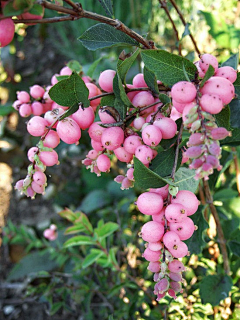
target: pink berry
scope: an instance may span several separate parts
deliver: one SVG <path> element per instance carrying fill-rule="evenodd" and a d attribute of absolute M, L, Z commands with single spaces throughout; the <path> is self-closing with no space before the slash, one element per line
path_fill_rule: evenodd
<path fill-rule="evenodd" d="M 169 223 L 169 225 L 170 231 L 174 231 L 179 236 L 180 240 L 186 240 L 190 238 L 193 234 L 195 230 L 195 227 L 193 222 L 190 218 L 186 217 L 184 221 L 176 223 Z"/>
<path fill-rule="evenodd" d="M 217 58 L 210 54 L 203 54 L 200 59 L 199 64 L 199 66 L 204 73 L 206 73 L 209 67 L 210 64 L 214 69 L 216 73 L 217 70 L 218 68 L 218 63 Z"/>
<path fill-rule="evenodd" d="M 43 104 L 37 101 L 34 101 L 31 106 L 33 115 L 37 116 L 41 116 L 39 115 L 43 114 Z"/>
<path fill-rule="evenodd" d="M 151 148 L 145 145 L 140 145 L 142 146 L 137 147 L 135 151 L 135 156 L 145 165 L 150 163 L 153 158 L 153 152 Z"/>
<path fill-rule="evenodd" d="M 46 175 L 42 172 L 40 171 L 36 171 L 33 175 L 33 179 L 37 184 L 41 185 L 45 185 L 47 180 L 47 179 Z"/>
<path fill-rule="evenodd" d="M 66 117 L 66 118 L 59 122 L 58 123 L 56 129 L 60 139 L 66 143 L 71 144 L 77 143 L 81 137 L 81 131 L 78 124 L 72 119 L 68 117 Z"/>
<path fill-rule="evenodd" d="M 224 78 L 215 76 L 209 79 L 200 90 L 202 94 L 207 94 L 218 95 L 223 102 L 224 105 L 230 103 L 232 99 L 233 99 L 235 94 L 235 90 L 233 84 L 228 80 Z"/>
<path fill-rule="evenodd" d="M 43 143 L 44 147 L 53 148 L 57 147 L 60 142 L 60 140 L 59 136 L 56 131 L 50 130 L 45 137 L 43 141 Z"/>
<path fill-rule="evenodd" d="M 161 240 L 163 236 L 164 232 L 164 228 L 162 224 L 155 221 L 149 221 L 143 225 L 141 231 L 141 235 L 143 240 L 149 242 L 157 242 Z"/>
<path fill-rule="evenodd" d="M 55 150 L 51 150 L 53 151 L 41 151 L 39 154 L 39 158 L 42 163 L 46 166 L 52 166 L 57 164 L 58 162 L 58 155 Z"/>
<path fill-rule="evenodd" d="M 162 133 L 160 129 L 157 126 L 153 125 L 148 125 L 143 129 L 142 133 L 142 137 L 143 141 L 146 145 L 154 147 L 158 145 L 162 139 Z"/>
<path fill-rule="evenodd" d="M 144 192 L 146 193 L 142 193 L 138 198 L 136 203 L 138 208 L 141 213 L 148 215 L 153 215 L 157 214 L 162 210 L 163 206 L 163 200 L 161 196 L 155 193 L 149 192 Z"/>
<path fill-rule="evenodd" d="M 29 120 L 27 124 L 27 129 L 29 133 L 33 136 L 41 136 L 45 133 L 47 129 L 48 123 L 45 119 L 39 116 L 35 116 Z"/>
<path fill-rule="evenodd" d="M 104 154 L 100 154 L 102 155 L 99 155 L 97 159 L 97 163 L 98 169 L 102 172 L 106 172 L 110 170 L 111 164 L 110 160 L 108 156 Z"/>
<path fill-rule="evenodd" d="M 24 91 L 21 91 L 17 93 L 17 98 L 20 102 L 21 100 L 21 103 L 28 103 L 30 100 L 30 94 L 29 96 L 28 92 Z"/>
<path fill-rule="evenodd" d="M 33 162 L 34 160 L 34 158 L 35 154 L 40 150 L 36 147 L 33 147 L 29 149 L 27 155 L 30 162 Z"/>
<path fill-rule="evenodd" d="M 120 147 L 115 149 L 114 148 L 114 153 L 119 161 L 123 162 L 128 163 L 133 159 L 133 154 L 130 153 L 126 151 L 124 147 Z"/>
<path fill-rule="evenodd" d="M 224 139 L 232 134 L 230 133 L 232 132 L 230 132 L 226 129 L 223 127 L 218 127 L 220 128 L 216 128 L 212 130 L 211 131 L 211 135 L 212 139 L 216 140 L 220 140 Z"/>
<path fill-rule="evenodd" d="M 178 260 L 174 260 L 170 262 L 169 261 L 168 267 L 170 271 L 176 273 L 180 272 L 185 271 L 185 268 L 182 262 Z"/>
<path fill-rule="evenodd" d="M 38 85 L 33 85 L 35 86 L 30 87 L 30 94 L 34 99 L 38 99 L 42 98 L 45 92 L 44 88 L 42 88 L 42 87 Z"/>
<path fill-rule="evenodd" d="M 153 251 L 148 248 L 146 248 L 142 256 L 148 261 L 152 262 L 159 261 L 161 255 L 161 251 L 160 250 L 158 251 Z"/>
<path fill-rule="evenodd" d="M 13 21 L 12 18 L 7 18 L 0 20 L 0 47 L 4 47 L 8 45 L 13 39 L 15 30 L 15 26 Z"/>
<path fill-rule="evenodd" d="M 177 127 L 176 123 L 172 119 L 165 117 L 164 118 L 156 120 L 155 120 L 153 124 L 159 128 L 162 134 L 162 138 L 165 139 L 170 139 L 174 137 L 177 131 Z"/>
<path fill-rule="evenodd" d="M 187 216 L 187 210 L 182 204 L 174 203 L 175 204 L 171 204 L 166 207 L 165 214 L 166 219 L 170 222 L 181 222 L 185 220 Z"/>
<path fill-rule="evenodd" d="M 237 71 L 231 67 L 229 66 L 225 66 L 218 68 L 218 69 L 215 74 L 215 76 L 223 77 L 227 79 L 232 83 L 234 83 L 236 81 L 237 77 Z"/>
<path fill-rule="evenodd" d="M 73 113 L 71 117 L 76 121 L 81 129 L 84 130 L 90 127 L 90 126 L 94 121 L 95 115 L 92 107 L 91 106 L 87 108 L 83 108 L 81 105 L 78 110 L 74 113 Z"/>
<path fill-rule="evenodd" d="M 193 214 L 197 211 L 199 203 L 199 202 L 195 194 L 190 191 L 186 190 L 180 190 L 177 194 L 175 198 L 172 198 L 171 203 L 176 204 L 176 203 L 181 204 L 187 209 L 187 215 L 189 216 Z"/>
<path fill-rule="evenodd" d="M 200 99 L 200 105 L 203 111 L 205 111 L 212 114 L 217 114 L 221 111 L 223 107 L 223 103 L 221 98 L 218 95 L 214 94 L 206 93 L 208 94 L 203 94 L 201 98 Z"/>
<path fill-rule="evenodd" d="M 177 102 L 181 104 L 186 104 L 191 102 L 195 99 L 197 92 L 197 91 L 194 85 L 190 82 L 184 81 L 180 81 L 173 85 L 171 92 L 172 98 Z"/>
<path fill-rule="evenodd" d="M 102 134 L 101 140 L 103 147 L 109 150 L 114 150 L 121 146 L 124 140 L 124 131 L 119 127 L 109 127 L 111 128 L 106 128 Z"/>
<path fill-rule="evenodd" d="M 130 135 L 132 136 L 128 136 L 124 141 L 123 145 L 125 150 L 130 153 L 133 154 L 135 153 L 137 147 L 138 147 L 142 145 L 142 139 L 137 135 Z"/>
<path fill-rule="evenodd" d="M 151 270 L 149 271 L 156 273 L 154 272 L 159 272 L 161 270 L 160 263 L 158 262 L 149 262 L 148 268 L 146 269 Z"/>
<path fill-rule="evenodd" d="M 133 85 L 135 88 L 148 87 L 144 79 L 144 75 L 141 73 L 137 74 L 135 77 L 134 75 L 133 81 Z"/>
<path fill-rule="evenodd" d="M 113 79 L 115 76 L 116 72 L 117 71 L 108 69 L 104 71 L 100 74 L 99 81 L 99 85 L 101 88 L 103 90 L 107 92 L 112 92 L 113 90 Z"/>
<path fill-rule="evenodd" d="M 31 115 L 32 114 L 32 110 L 31 105 L 27 104 L 28 103 L 23 103 L 19 108 L 19 114 L 23 117 L 27 117 Z"/>
<path fill-rule="evenodd" d="M 140 116 L 136 118 L 135 118 L 133 122 L 133 125 L 135 129 L 140 130 L 144 124 L 146 122 L 144 117 Z"/>
<path fill-rule="evenodd" d="M 72 70 L 67 66 L 63 67 L 60 71 L 60 74 L 61 76 L 64 75 L 70 76 L 72 74 Z"/>
<path fill-rule="evenodd" d="M 88 131 L 90 138 L 96 141 L 101 143 L 102 144 L 101 140 L 102 134 L 106 128 L 105 128 L 101 126 L 100 127 L 101 122 L 93 122 L 90 126 Z"/>

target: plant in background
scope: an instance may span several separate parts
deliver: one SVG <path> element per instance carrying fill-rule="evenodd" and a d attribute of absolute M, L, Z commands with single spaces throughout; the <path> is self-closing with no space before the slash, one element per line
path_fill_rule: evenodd
<path fill-rule="evenodd" d="M 215 221 L 221 250 L 223 269 L 219 273 L 215 266 L 200 283 L 200 295 L 203 303 L 209 302 L 214 306 L 229 295 L 232 285 L 231 273 L 229 260 L 240 255 L 235 246 L 240 242 L 235 236 L 236 229 L 230 236 L 227 250 L 224 232 L 219 219 L 218 208 L 214 205 L 210 188 L 216 181 L 216 170 L 223 172 L 226 168 L 224 152 L 231 153 L 230 146 L 237 146 L 239 142 L 239 121 L 234 122 L 235 128 L 231 127 L 233 113 L 239 106 L 239 77 L 237 73 L 238 54 L 233 55 L 219 67 L 217 59 L 211 54 L 201 54 L 200 59 L 194 63 L 183 57 L 177 30 L 165 1 L 159 1 L 171 22 L 178 41 L 178 55 L 157 48 L 153 42 L 146 39 L 114 18 L 111 2 L 100 1 L 108 16 L 104 16 L 83 10 L 81 5 L 69 0 L 63 1 L 66 5 L 41 1 L 37 2 L 43 8 L 64 13 L 61 17 L 40 19 L 40 23 L 55 22 L 87 18 L 100 22 L 84 32 L 79 39 L 87 49 L 92 50 L 115 46 L 135 47 L 130 53 L 122 51 L 116 64 L 116 70 L 104 70 L 96 81 L 84 74 L 80 65 L 73 60 L 52 77 L 51 82 L 44 87 L 35 84 L 28 91 L 19 91 L 13 106 L 23 118 L 33 115 L 26 125 L 29 134 L 40 139 L 37 145 L 29 149 L 28 158 L 31 163 L 28 167 L 27 176 L 16 183 L 15 188 L 29 197 L 33 198 L 38 194 L 44 194 L 47 183 L 46 171 L 48 166 L 59 164 L 58 154 L 55 150 L 61 141 L 67 144 L 78 144 L 84 130 L 89 134 L 92 148 L 83 161 L 83 165 L 98 176 L 111 170 L 117 160 L 122 168 L 121 174 L 117 175 L 114 180 L 121 184 L 121 189 L 128 189 L 136 185 L 140 190 L 136 203 L 137 209 L 146 216 L 151 216 L 152 220 L 142 218 L 145 222 L 141 228 L 140 235 L 147 244 L 142 256 L 149 262 L 148 269 L 155 274 L 153 279 L 156 283 L 153 290 L 157 297 L 157 301 L 165 301 L 167 294 L 176 300 L 179 292 L 184 294 L 185 290 L 182 272 L 186 271 L 183 261 L 190 263 L 188 258 L 192 253 L 201 254 L 204 245 L 203 236 L 207 226 L 207 207 Z M 63 253 L 63 264 L 72 257 L 76 268 L 79 258 L 81 267 L 85 268 L 94 263 L 122 274 L 123 270 L 116 257 L 117 249 L 107 244 L 106 238 L 118 229 L 119 225 L 113 222 L 98 221 L 97 229 L 93 227 L 84 213 L 65 210 L 59 214 L 74 224 L 66 230 L 66 234 L 81 233 L 67 240 L 62 247 L 71 250 Z M 127 80 L 128 72 L 138 59 L 142 60 L 144 67 L 142 73 L 136 74 L 130 84 Z M 13 16 L 15 1 L 9 1 L 3 9 L 4 16 Z M 51 227 L 44 232 L 44 236 L 50 240 L 56 240 L 56 229 Z M 129 274 L 124 272 L 125 277 L 131 280 L 149 296 L 148 290 Z M 186 28 L 187 24 L 175 2 L 171 0 L 172 4 Z M 206 292 L 213 286 L 217 287 L 214 297 L 206 296 Z M 188 30 L 196 52 L 200 54 L 196 41 Z M 21 22 L 31 24 L 37 20 L 23 18 Z M 203 207 L 199 206 L 199 201 L 194 193 L 198 190 Z M 60 302 L 54 307 L 56 311 L 65 304 Z M 79 256 L 78 247 L 84 252 L 84 258 Z M 94 246 L 87 252 L 83 246 Z M 227 151 L 221 152 L 223 146 L 227 146 Z M 17 24 L 21 20 L 12 20 Z"/>

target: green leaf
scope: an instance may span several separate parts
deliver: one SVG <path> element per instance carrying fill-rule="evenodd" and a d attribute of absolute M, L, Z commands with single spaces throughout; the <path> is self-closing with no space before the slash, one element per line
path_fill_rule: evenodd
<path fill-rule="evenodd" d="M 240 257 L 240 230 L 239 228 L 237 229 L 231 233 L 229 241 L 227 243 L 229 248 L 232 253 L 239 257 Z"/>
<path fill-rule="evenodd" d="M 68 235 L 71 234 L 79 233 L 85 231 L 85 227 L 81 224 L 83 223 L 78 223 L 80 224 L 77 224 L 73 226 L 69 227 L 65 230 L 64 234 Z"/>
<path fill-rule="evenodd" d="M 74 60 L 70 60 L 67 64 L 67 65 L 72 71 L 77 73 L 78 74 L 82 71 L 82 67 L 78 61 Z"/>
<path fill-rule="evenodd" d="M 101 4 L 105 11 L 108 16 L 113 18 L 113 7 L 112 0 L 98 0 Z"/>
<path fill-rule="evenodd" d="M 159 96 L 160 101 L 164 104 L 169 104 L 171 101 L 171 99 L 165 94 L 160 93 L 158 96 Z"/>
<path fill-rule="evenodd" d="M 69 209 L 65 209 L 58 213 L 62 218 L 66 219 L 71 222 L 74 222 L 78 217 L 73 211 Z"/>
<path fill-rule="evenodd" d="M 56 79 L 59 81 L 64 80 L 69 78 L 69 76 L 67 75 L 64 75 L 60 76 L 56 76 Z"/>
<path fill-rule="evenodd" d="M 175 157 L 175 148 L 173 147 L 165 151 L 159 152 L 155 158 L 152 161 L 150 165 L 149 169 L 153 171 L 157 174 L 162 177 L 170 176 L 173 168 Z M 178 162 L 178 168 L 181 164 L 181 157 L 179 157 Z"/>
<path fill-rule="evenodd" d="M 80 104 L 76 103 L 73 105 L 59 117 L 59 121 L 61 121 L 67 117 L 68 117 L 74 113 L 79 109 L 79 105 Z"/>
<path fill-rule="evenodd" d="M 28 12 L 31 14 L 36 15 L 42 16 L 44 13 L 44 9 L 42 5 L 35 3 Z"/>
<path fill-rule="evenodd" d="M 232 280 L 229 276 L 225 275 L 209 275 L 205 277 L 204 277 L 202 281 L 200 283 L 200 296 L 203 304 L 209 303 L 213 306 L 215 306 L 219 304 L 221 300 L 222 300 L 228 297 L 230 291 L 232 286 Z"/>
<path fill-rule="evenodd" d="M 142 58 L 147 68 L 155 74 L 158 80 L 162 81 L 166 85 L 171 86 L 180 81 L 186 81 L 186 77 L 184 72 L 183 67 L 184 66 L 186 73 L 190 80 L 194 80 L 197 70 L 196 66 L 193 63 L 186 59 L 177 55 L 175 55 L 163 50 L 147 50 L 141 52 Z"/>
<path fill-rule="evenodd" d="M 63 305 L 63 302 L 55 302 L 57 303 L 53 303 L 52 306 L 50 303 L 51 308 L 50 309 L 50 314 L 51 316 L 55 314 Z"/>
<path fill-rule="evenodd" d="M 95 262 L 97 262 L 97 261 L 100 257 L 104 255 L 104 252 L 102 250 L 96 249 L 91 249 L 91 253 L 87 255 L 85 259 L 83 260 L 82 264 L 82 268 L 84 269 L 86 268 Z"/>
<path fill-rule="evenodd" d="M 89 91 L 81 77 L 79 76 L 74 72 L 69 78 L 61 81 L 56 84 L 50 89 L 49 94 L 52 100 L 53 100 L 58 104 L 62 106 L 66 106 L 70 107 L 81 103 L 84 107 L 88 107 L 90 105 L 90 101 L 88 99 Z"/>
<path fill-rule="evenodd" d="M 91 245 L 96 244 L 96 241 L 93 240 L 92 237 L 88 236 L 80 235 L 79 236 L 75 236 L 69 239 L 64 243 L 63 247 L 65 248 L 74 246 L 87 245 Z"/>
<path fill-rule="evenodd" d="M 90 213 L 94 211 L 104 207 L 110 204 L 111 203 L 111 199 L 107 193 L 103 190 L 93 190 L 92 192 L 88 193 L 88 194 L 83 200 L 80 206 L 80 209 L 85 212 L 88 213 Z"/>
<path fill-rule="evenodd" d="M 119 229 L 119 225 L 117 223 L 109 222 L 105 224 L 101 227 L 97 229 L 95 229 L 95 231 L 100 238 L 104 238 L 107 237 L 113 233 L 118 229 Z"/>
<path fill-rule="evenodd" d="M 124 46 L 128 45 L 135 46 L 139 46 L 139 43 L 124 33 L 109 25 L 103 23 L 99 23 L 91 27 L 87 30 L 78 38 L 81 42 L 87 49 L 92 50 L 94 51 L 98 49 L 116 46 Z"/>
<path fill-rule="evenodd" d="M 96 68 L 103 58 L 104 57 L 101 57 L 99 58 L 93 62 L 89 68 L 88 67 L 87 76 L 89 76 L 91 79 L 93 76 L 94 72 Z"/>
<path fill-rule="evenodd" d="M 146 83 L 150 89 L 154 94 L 159 95 L 159 91 L 156 77 L 154 73 L 145 67 L 144 68 L 143 72 L 144 76 L 144 79 Z"/>
<path fill-rule="evenodd" d="M 164 178 L 163 178 L 145 166 L 140 160 L 135 157 L 134 158 L 134 175 L 135 181 L 137 186 L 143 189 L 154 188 L 159 188 L 164 186 L 167 184 L 174 185 L 176 185 L 169 180 Z"/>
<path fill-rule="evenodd" d="M 4 106 L 0 106 L 0 116 L 5 116 L 10 114 L 11 113 L 16 111 L 12 106 L 2 105 Z"/>
<path fill-rule="evenodd" d="M 180 189 L 178 190 L 188 190 L 193 192 L 194 193 L 196 192 L 198 185 L 198 180 L 195 180 L 194 175 L 195 177 L 195 170 L 187 169 L 189 168 L 182 167 L 176 172 L 174 181 L 175 185 Z"/>
<path fill-rule="evenodd" d="M 229 106 L 225 106 L 227 107 L 223 108 L 221 112 L 215 115 L 216 122 L 218 126 L 219 127 L 223 127 L 227 129 L 228 130 L 230 130 L 230 110 Z"/>
<path fill-rule="evenodd" d="M 209 65 L 208 69 L 204 76 L 204 77 L 201 82 L 200 85 L 201 89 L 203 87 L 207 80 L 213 76 L 215 72 L 215 70 L 212 65 Z"/>
<path fill-rule="evenodd" d="M 231 101 L 229 105 L 231 113 L 230 115 L 230 119 L 231 127 L 234 128 L 240 128 L 240 101 L 239 99 L 235 99 Z M 223 111 L 225 109 L 224 107 Z"/>
<path fill-rule="evenodd" d="M 238 97 L 236 98 L 240 99 L 240 73 L 237 73 L 237 78 L 235 82 L 233 84 L 235 88 L 235 93 L 236 93 Z"/>
<path fill-rule="evenodd" d="M 206 242 L 204 240 L 204 234 L 207 228 L 208 228 L 208 224 L 205 219 L 203 214 L 203 210 L 204 210 L 203 206 L 199 206 L 199 207 L 196 213 L 190 217 L 198 228 L 198 229 L 194 231 L 192 237 L 185 241 L 184 241 L 187 245 L 191 254 L 199 254 L 201 253 L 203 248 L 206 246 Z"/>
<path fill-rule="evenodd" d="M 224 62 L 221 64 L 221 67 L 225 66 L 229 66 L 236 70 L 237 70 L 237 69 L 239 62 L 239 51 L 238 53 L 231 55 L 229 59 L 228 59 Z"/>
<path fill-rule="evenodd" d="M 103 106 L 110 106 L 114 107 L 115 103 L 115 96 L 113 93 L 112 95 L 108 95 L 101 98 L 101 102 L 100 105 Z"/>
<path fill-rule="evenodd" d="M 22 3 L 25 4 L 19 7 L 16 7 L 14 4 L 14 0 L 12 0 L 8 2 L 7 3 L 3 9 L 3 14 L 5 17 L 10 16 L 21 15 L 19 14 L 23 13 L 25 8 L 28 8 L 28 3 L 27 5 L 26 1 Z"/>
<path fill-rule="evenodd" d="M 29 254 L 21 259 L 13 268 L 8 275 L 7 280 L 8 281 L 10 281 L 18 279 L 29 276 L 30 273 L 33 273 L 38 272 L 43 270 L 46 271 L 50 271 L 57 268 L 57 264 L 56 262 L 49 259 L 49 252 L 47 252 L 43 254 L 42 253 L 38 251 L 38 252 L 29 253 Z"/>
<path fill-rule="evenodd" d="M 191 24 L 190 23 L 186 23 L 184 31 L 182 35 L 182 39 L 186 36 L 190 34 L 190 32 L 189 28 Z"/>
<path fill-rule="evenodd" d="M 131 56 L 122 61 L 120 59 L 117 67 L 117 71 L 122 82 L 125 84 L 125 80 L 127 73 L 134 62 L 138 56 L 141 50 L 138 48 Z"/>

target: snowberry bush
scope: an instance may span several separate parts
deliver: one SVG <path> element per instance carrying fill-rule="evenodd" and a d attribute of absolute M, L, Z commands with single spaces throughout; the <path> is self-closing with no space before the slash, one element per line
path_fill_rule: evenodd
<path fill-rule="evenodd" d="M 39 194 L 44 194 L 47 183 L 47 166 L 60 165 L 56 148 L 61 141 L 70 144 L 78 144 L 84 130 L 89 134 L 92 148 L 86 155 L 82 165 L 98 176 L 109 171 L 116 160 L 125 167 L 124 173 L 116 176 L 114 180 L 119 183 L 121 189 L 129 189 L 136 185 L 142 190 L 135 202 L 136 208 L 149 220 L 142 225 L 139 235 L 146 243 L 146 247 L 141 256 L 148 261 L 148 268 L 153 274 L 153 282 L 152 289 L 158 301 L 167 295 L 175 299 L 184 292 L 184 280 L 183 273 L 186 269 L 182 261 L 184 257 L 191 255 L 191 239 L 198 228 L 196 216 L 200 214 L 198 209 L 200 202 L 195 194 L 198 188 L 199 182 L 203 179 L 207 202 L 211 202 L 210 211 L 215 214 L 208 183 L 209 176 L 222 169 L 221 154 L 224 144 L 234 143 L 236 134 L 231 128 L 225 118 L 229 113 L 229 104 L 237 99 L 238 89 L 235 84 L 238 78 L 237 70 L 228 65 L 228 60 L 221 66 L 213 55 L 201 53 L 194 63 L 181 56 L 159 49 L 152 43 L 120 23 L 120 28 L 114 19 L 106 18 L 103 22 L 92 27 L 79 38 L 86 48 L 92 50 L 119 44 L 132 46 L 131 53 L 127 55 L 123 52 L 116 63 L 116 70 L 105 69 L 97 79 L 92 79 L 84 74 L 77 72 L 73 65 L 63 66 L 59 73 L 52 76 L 52 80 L 43 87 L 35 83 L 28 91 L 19 91 L 13 106 L 21 116 L 27 118 L 27 130 L 30 135 L 39 138 L 39 142 L 28 151 L 29 164 L 26 176 L 16 183 L 16 189 L 33 199 Z M 129 70 L 136 60 L 140 58 L 144 66 L 142 72 L 135 75 L 130 83 L 127 79 Z M 73 17 L 86 14 L 76 3 L 69 1 Z M 5 36 L 0 34 L 2 46 L 7 45 L 13 37 L 12 26 Z M 44 236 L 50 240 L 55 240 L 57 232 L 55 228 L 51 227 L 44 232 Z M 82 244 L 75 235 L 68 243 L 68 247 Z M 43 2 L 43 7 L 58 10 L 57 5 Z M 221 242 L 220 246 L 224 259 L 227 258 L 225 244 Z M 7 29 L 7 22 L 13 23 L 11 17 L 0 21 Z M 223 264 L 226 274 L 230 272 L 227 260 Z M 111 4 L 102 3 L 103 7 L 110 10 Z M 95 42 L 100 32 L 102 41 Z M 218 225 L 218 231 L 221 235 L 221 226 Z M 20 17 L 26 20 L 30 17 Z"/>

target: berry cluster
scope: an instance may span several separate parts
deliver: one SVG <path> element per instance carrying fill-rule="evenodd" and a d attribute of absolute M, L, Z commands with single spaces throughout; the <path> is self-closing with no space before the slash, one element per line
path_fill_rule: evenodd
<path fill-rule="evenodd" d="M 141 213 L 152 216 L 152 220 L 143 225 L 140 235 L 144 241 L 148 242 L 145 250 L 143 256 L 149 263 L 148 269 L 154 273 L 154 280 L 156 284 L 153 292 L 157 295 L 157 300 L 160 300 L 167 292 L 171 297 L 176 298 L 176 293 L 181 292 L 182 288 L 181 284 L 182 280 L 181 272 L 185 270 L 183 264 L 177 260 L 189 254 L 187 245 L 183 241 L 190 238 L 196 228 L 190 216 L 197 211 L 199 202 L 197 198 L 192 192 L 184 190 L 179 191 L 175 197 L 171 197 L 168 192 L 168 186 L 156 189 L 152 189 L 148 192 L 142 193 L 138 198 L 136 204 Z"/>
<path fill-rule="evenodd" d="M 111 165 L 111 161 L 113 157 L 126 164 L 127 168 L 126 174 L 116 176 L 115 181 L 121 184 L 121 189 L 127 189 L 134 186 L 134 157 L 138 158 L 147 168 L 158 153 L 158 147 L 162 139 L 171 139 L 176 135 L 177 131 L 176 119 L 182 116 L 184 125 L 191 133 L 188 143 L 188 148 L 183 156 L 184 162 L 191 160 L 190 168 L 196 169 L 196 179 L 203 178 L 207 179 L 214 168 L 221 170 L 219 160 L 221 151 L 218 140 L 223 139 L 230 134 L 225 128 L 217 128 L 213 115 L 219 113 L 225 105 L 231 101 L 234 96 L 233 75 L 237 73 L 230 68 L 218 68 L 211 55 L 203 55 L 199 64 L 199 76 L 203 77 L 210 64 L 215 68 L 215 74 L 201 88 L 201 80 L 197 80 L 195 84 L 184 81 L 178 82 L 171 88 L 172 106 L 165 106 L 149 89 L 141 72 L 133 78 L 133 83 L 123 86 L 133 107 L 128 109 L 126 118 L 121 120 L 117 110 L 110 106 L 99 106 L 103 95 L 113 93 L 113 82 L 116 72 L 112 70 L 106 70 L 101 73 L 97 86 L 89 77 L 81 76 L 89 91 L 90 107 L 85 108 L 80 104 L 78 110 L 72 114 L 67 116 L 68 108 L 59 105 L 49 97 L 49 89 L 65 76 L 71 75 L 72 71 L 69 67 L 65 67 L 52 77 L 50 86 L 43 88 L 37 85 L 30 88 L 30 94 L 24 91 L 18 92 L 14 106 L 22 117 L 33 115 L 27 124 L 27 130 L 31 135 L 40 137 L 39 143 L 28 151 L 28 157 L 31 163 L 28 169 L 27 177 L 17 182 L 16 189 L 33 198 L 37 192 L 43 195 L 47 182 L 45 171 L 47 166 L 58 164 L 58 156 L 54 148 L 62 141 L 69 144 L 77 144 L 81 136 L 81 131 L 88 129 L 92 147 L 82 162 L 86 167 L 99 176 L 103 172 L 109 172 Z M 182 273 L 185 269 L 182 263 L 178 259 L 189 254 L 187 245 L 183 241 L 191 237 L 196 227 L 189 217 L 197 211 L 199 201 L 192 192 L 183 190 L 172 196 L 167 185 L 162 188 L 150 190 L 141 194 L 138 198 L 136 204 L 140 212 L 146 215 L 152 216 L 152 220 L 143 225 L 141 232 L 142 239 L 148 242 L 146 249 L 142 255 L 149 263 L 148 269 L 154 273 L 154 279 L 156 283 L 154 291 L 158 301 L 167 293 L 172 297 L 176 298 L 176 293 L 182 290 Z"/>
<path fill-rule="evenodd" d="M 223 127 L 218 128 L 213 115 L 220 113 L 224 107 L 231 102 L 235 95 L 235 90 L 233 84 L 237 77 L 236 71 L 231 67 L 226 66 L 218 68 L 218 63 L 216 58 L 209 54 L 204 54 L 196 64 L 200 77 L 204 77 L 210 65 L 214 68 L 214 75 L 207 80 L 203 85 L 195 85 L 190 82 L 181 81 L 175 84 L 171 89 L 172 103 L 175 108 L 182 116 L 185 127 L 189 129 L 191 135 L 187 144 L 188 148 L 184 155 L 191 160 L 190 168 L 196 169 L 196 179 L 203 178 L 207 180 L 209 175 L 212 174 L 214 169 L 221 170 L 221 166 L 219 162 L 221 155 L 221 150 L 219 140 L 224 139 L 232 134 Z"/>

